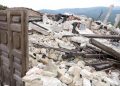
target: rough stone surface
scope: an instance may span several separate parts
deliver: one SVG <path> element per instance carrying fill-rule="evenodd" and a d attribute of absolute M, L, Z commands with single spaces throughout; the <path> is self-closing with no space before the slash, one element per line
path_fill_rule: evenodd
<path fill-rule="evenodd" d="M 38 47 L 34 47 L 33 44 L 34 43 L 48 47 L 58 48 L 61 49 L 66 50 L 80 51 L 85 52 L 84 48 L 86 48 L 86 45 L 90 45 L 89 42 L 89 38 L 84 37 L 80 35 L 81 34 L 94 34 L 107 35 L 105 34 L 111 35 L 111 32 L 108 30 L 115 28 L 115 27 L 110 24 L 106 26 L 103 22 L 99 21 L 92 21 L 92 19 L 88 18 L 85 16 L 74 16 L 70 16 L 66 21 L 62 23 L 62 21 L 63 17 L 60 21 L 54 21 L 54 17 L 52 18 L 50 17 L 48 18 L 45 13 L 44 17 L 43 22 L 38 22 L 37 24 L 41 25 L 46 28 L 47 28 L 49 34 L 45 35 L 45 32 L 42 32 L 42 34 L 33 31 L 29 36 L 29 68 L 30 68 L 26 74 L 27 75 L 23 77 L 23 81 L 27 82 L 26 83 L 26 86 L 120 86 L 120 71 L 116 69 L 117 70 L 101 71 L 96 71 L 93 67 L 89 66 L 86 66 L 86 62 L 89 63 L 100 62 L 101 60 L 97 58 L 84 58 L 81 56 L 75 56 L 69 55 L 63 51 L 59 51 L 52 49 L 42 48 Z M 77 27 L 76 30 L 77 30 L 79 34 L 75 34 L 73 32 L 72 34 L 73 25 L 71 25 L 75 22 L 80 22 L 81 24 L 80 28 Z M 103 41 L 105 40 L 100 40 L 108 45 L 112 45 L 110 40 Z M 116 44 L 118 45 L 116 49 L 119 50 L 119 42 Z M 70 37 L 63 37 L 66 35 L 73 35 Z M 74 19 L 74 17 L 78 17 L 78 20 Z M 119 31 L 118 27 L 117 29 L 116 27 L 117 32 Z M 107 29 L 103 28 L 107 26 Z M 107 44 L 105 41 L 109 41 Z M 97 22 L 101 24 L 99 24 L 95 23 Z M 33 30 L 39 30 L 37 29 L 39 28 L 35 29 Z M 68 58 L 63 58 L 66 56 Z"/>
<path fill-rule="evenodd" d="M 61 75 L 60 79 L 63 83 L 68 84 L 72 83 L 72 77 L 68 74 L 66 74 L 62 76 Z"/>

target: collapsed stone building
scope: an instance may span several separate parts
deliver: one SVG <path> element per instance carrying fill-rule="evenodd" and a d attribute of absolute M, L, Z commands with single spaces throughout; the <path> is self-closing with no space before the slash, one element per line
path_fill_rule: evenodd
<path fill-rule="evenodd" d="M 58 15 L 43 14 L 41 18 L 43 18 L 41 20 L 37 19 L 29 21 L 29 67 L 30 69 L 23 78 L 23 82 L 24 80 L 26 82 L 26 86 L 78 86 L 119 86 L 120 84 L 120 73 L 119 69 L 120 53 L 120 38 L 119 33 L 120 35 L 120 29 L 118 28 L 117 27 L 120 20 L 118 16 L 117 15 L 116 21 L 114 25 L 108 24 L 107 21 L 110 15 L 112 6 L 109 11 L 109 12 L 106 16 L 106 17 L 103 22 L 101 21 L 93 21 L 92 18 L 89 18 L 85 16 L 71 15 L 58 14 Z"/>
<path fill-rule="evenodd" d="M 28 23 L 28 48 L 29 46 L 28 53 L 28 58 L 29 60 L 28 65 L 28 69 L 26 75 L 21 78 L 24 83 L 25 81 L 25 86 L 116 86 L 120 86 L 120 72 L 119 68 L 120 62 L 120 30 L 118 27 L 118 25 L 120 21 L 119 14 L 117 16 L 115 20 L 115 24 L 114 25 L 107 23 L 107 21 L 110 15 L 112 6 L 111 6 L 104 20 L 105 21 L 95 21 L 91 18 L 86 17 L 88 16 L 76 15 L 69 15 L 59 14 L 55 15 L 43 13 L 40 13 L 31 9 L 25 9 L 28 13 L 29 18 Z M 16 85 L 17 86 L 23 86 L 19 81 L 18 83 L 20 84 Z M 17 21 L 16 17 L 11 21 Z M 21 74 L 17 71 L 14 72 L 19 75 Z M 19 62 L 18 58 L 13 60 L 15 60 Z M 19 70 L 19 67 L 16 63 L 16 65 Z M 17 10 L 22 8 L 14 8 L 17 9 Z M 21 80 L 20 78 L 16 77 L 19 80 Z M 1 76 L 0 79 L 1 81 Z"/>

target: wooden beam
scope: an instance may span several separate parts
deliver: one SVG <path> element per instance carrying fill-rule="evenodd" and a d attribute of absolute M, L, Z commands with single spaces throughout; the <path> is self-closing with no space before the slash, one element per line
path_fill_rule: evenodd
<path fill-rule="evenodd" d="M 29 26 L 33 28 L 32 29 L 28 31 L 30 32 L 35 31 L 43 34 L 44 35 L 48 35 L 49 34 L 48 29 L 47 29 L 44 27 L 43 27 L 38 24 L 34 22 L 30 22 L 34 25 Z"/>
<path fill-rule="evenodd" d="M 97 38 L 110 39 L 120 39 L 120 35 L 103 35 L 91 34 L 80 34 L 83 36 L 89 38 Z"/>
<path fill-rule="evenodd" d="M 88 58 L 99 58 L 100 56 L 100 58 L 109 56 L 106 54 L 85 54 L 85 57 Z"/>
<path fill-rule="evenodd" d="M 95 46 L 103 50 L 114 57 L 116 59 L 120 60 L 120 52 L 117 51 L 111 47 L 110 47 L 103 43 L 95 39 L 90 39 L 90 41 L 89 42 Z"/>
<path fill-rule="evenodd" d="M 41 45 L 33 43 L 33 46 L 39 48 L 40 48 L 53 49 L 57 51 L 59 51 L 67 53 L 71 53 L 75 55 L 75 56 L 78 55 L 82 55 L 82 56 L 86 53 L 80 52 L 79 51 L 74 49 L 75 50 L 70 50 L 62 48 L 56 48 L 48 46 Z"/>
<path fill-rule="evenodd" d="M 30 22 L 33 24 L 41 28 L 43 28 L 43 29 L 48 31 L 48 29 L 42 26 L 41 26 L 38 24 L 34 22 Z"/>
<path fill-rule="evenodd" d="M 79 35 L 89 38 L 96 38 L 109 39 L 120 39 L 120 35 L 103 35 L 91 34 L 80 34 L 78 35 L 65 35 L 62 37 L 68 37 L 81 36 Z"/>

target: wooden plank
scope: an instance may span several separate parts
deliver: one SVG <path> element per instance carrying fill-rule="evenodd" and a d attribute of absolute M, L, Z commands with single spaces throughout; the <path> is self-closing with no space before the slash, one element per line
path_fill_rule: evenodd
<path fill-rule="evenodd" d="M 33 24 L 47 31 L 48 29 L 34 22 L 30 22 Z"/>
<path fill-rule="evenodd" d="M 21 18 L 22 16 L 21 21 L 21 26 L 22 24 L 21 29 L 22 29 L 21 36 L 21 44 L 22 58 L 22 73 L 21 71 L 22 77 L 26 74 L 26 71 L 27 73 L 29 59 L 28 58 L 28 26 L 27 28 L 28 24 L 28 19 L 27 12 L 25 9 L 21 14 Z"/>
<path fill-rule="evenodd" d="M 85 54 L 85 57 L 88 58 L 96 58 L 107 57 L 109 55 L 103 54 Z"/>
<path fill-rule="evenodd" d="M 1 31 L 0 36 L 1 34 L 1 43 L 3 44 L 7 44 L 8 42 L 8 35 L 7 31 Z"/>
<path fill-rule="evenodd" d="M 21 25 L 19 24 L 13 23 L 9 25 L 11 26 L 10 27 L 12 31 L 21 32 Z"/>
<path fill-rule="evenodd" d="M 65 52 L 66 53 L 70 53 L 76 55 L 81 55 L 81 56 L 85 54 L 86 53 L 80 52 L 77 51 L 79 50 L 75 51 L 77 50 L 72 50 L 61 48 L 56 48 L 48 46 L 41 45 L 33 43 L 33 46 L 38 48 L 42 48 L 53 49 L 57 51 Z"/>
<path fill-rule="evenodd" d="M 6 30 L 7 28 L 7 23 L 5 22 L 1 22 L 0 20 L 0 29 Z"/>
<path fill-rule="evenodd" d="M 19 49 L 20 51 L 21 45 L 21 40 L 20 33 L 16 32 L 13 32 L 13 38 L 14 36 L 13 41 L 13 46 L 15 49 Z"/>
<path fill-rule="evenodd" d="M 102 63 L 97 63 L 87 64 L 87 66 L 91 66 L 95 68 L 96 71 L 99 71 L 109 69 L 113 67 L 113 63 L 107 62 L 100 62 Z"/>
<path fill-rule="evenodd" d="M 76 35 L 65 35 L 62 37 L 69 37 L 82 36 L 89 38 L 95 38 L 108 39 L 120 39 L 120 35 L 104 35 L 92 34 L 80 34 Z"/>
<path fill-rule="evenodd" d="M 22 80 L 22 78 L 15 74 L 14 73 L 14 78 L 17 82 L 22 83 L 23 83 Z"/>
<path fill-rule="evenodd" d="M 6 45 L 2 44 L 0 44 L 0 50 L 4 51 L 8 53 L 9 51 L 8 47 Z"/>
<path fill-rule="evenodd" d="M 15 62 L 13 62 L 13 65 L 15 69 L 21 72 L 22 72 L 22 65 Z"/>
<path fill-rule="evenodd" d="M 8 35 L 8 46 L 7 46 L 9 50 L 8 54 L 9 52 L 9 56 L 10 68 L 10 78 L 9 82 L 10 80 L 10 85 L 13 85 L 11 81 L 13 80 L 13 65 L 12 67 L 13 63 L 12 64 L 13 57 L 11 53 L 12 49 L 12 42 L 11 44 L 12 37 L 10 28 L 11 20 L 10 11 L 7 11 L 7 21 Z"/>
<path fill-rule="evenodd" d="M 9 58 L 8 55 L 9 54 L 3 51 L 1 51 L 1 55 L 5 55 L 4 56 Z"/>
<path fill-rule="evenodd" d="M 21 77 L 22 77 L 21 71 L 20 73 L 19 71 L 15 69 L 15 74 Z"/>
<path fill-rule="evenodd" d="M 99 41 L 95 39 L 90 39 L 90 41 L 89 42 L 95 46 L 103 50 L 114 57 L 116 59 L 120 60 L 120 52 L 111 46 L 108 46 L 108 44 L 101 41 L 103 41 L 104 40 L 100 41 Z M 100 39 L 99 38 L 99 40 L 100 40 Z"/>
<path fill-rule="evenodd" d="M 1 58 L 3 64 L 7 64 L 9 68 L 10 61 L 9 63 L 9 58 L 2 55 Z"/>
<path fill-rule="evenodd" d="M 49 34 L 48 29 L 47 29 L 44 27 L 37 24 L 33 22 L 31 22 L 32 26 L 31 24 L 32 30 L 33 30 L 44 35 L 48 35 Z"/>
<path fill-rule="evenodd" d="M 91 34 L 80 34 L 83 36 L 89 38 L 97 38 L 110 39 L 120 39 L 120 35 L 103 35 Z"/>
<path fill-rule="evenodd" d="M 14 62 L 19 63 L 17 64 L 21 64 L 21 59 L 20 59 L 16 57 L 14 57 Z"/>
<path fill-rule="evenodd" d="M 7 16 L 3 15 L 0 15 L 0 21 L 7 21 Z"/>
<path fill-rule="evenodd" d="M 16 49 L 13 49 L 12 51 L 12 55 L 17 58 L 22 59 L 22 52 Z"/>
<path fill-rule="evenodd" d="M 13 16 L 12 18 L 12 22 L 15 23 L 20 23 L 21 21 L 21 16 Z"/>
<path fill-rule="evenodd" d="M 10 73 L 10 72 L 9 68 L 4 65 L 2 65 L 3 72 L 4 71 L 8 73 Z"/>

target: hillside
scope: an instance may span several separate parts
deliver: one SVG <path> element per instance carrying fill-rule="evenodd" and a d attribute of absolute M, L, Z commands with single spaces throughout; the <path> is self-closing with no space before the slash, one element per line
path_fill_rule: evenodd
<path fill-rule="evenodd" d="M 106 7 L 93 7 L 89 8 L 74 8 L 70 9 L 72 8 L 68 9 L 70 8 L 62 9 L 55 10 L 45 9 L 39 11 L 41 12 L 55 14 L 61 13 L 62 14 L 68 12 L 66 13 L 70 13 L 80 15 L 85 15 L 89 17 L 91 17 L 95 20 L 103 20 L 104 17 L 108 11 L 108 8 Z M 114 7 L 112 11 L 112 13 L 109 19 L 109 23 L 110 22 L 114 23 L 114 21 L 116 14 L 120 14 L 120 7 Z M 98 18 L 100 15 L 101 13 L 101 17 L 99 18 Z"/>

